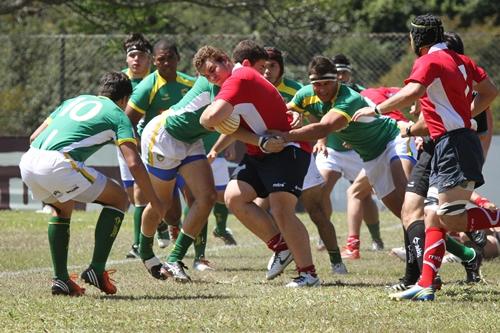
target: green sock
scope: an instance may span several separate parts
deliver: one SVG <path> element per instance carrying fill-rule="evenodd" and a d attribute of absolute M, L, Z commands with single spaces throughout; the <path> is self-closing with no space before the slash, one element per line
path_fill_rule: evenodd
<path fill-rule="evenodd" d="M 184 220 L 185 220 L 189 212 L 189 207 L 190 206 L 186 205 L 183 210 L 183 214 Z"/>
<path fill-rule="evenodd" d="M 221 235 L 225 234 L 226 230 L 227 221 L 228 215 L 228 211 L 227 207 L 223 204 L 219 203 L 216 203 L 213 210 L 213 213 L 215 217 L 216 221 L 216 232 L 220 235 Z"/>
<path fill-rule="evenodd" d="M 100 214 L 96 225 L 95 234 L 95 245 L 92 259 L 91 266 L 95 270 L 97 274 L 103 274 L 109 254 L 119 231 L 124 217 L 124 213 L 114 208 L 108 207 L 104 207 Z"/>
<path fill-rule="evenodd" d="M 187 235 L 181 230 L 178 237 L 174 248 L 167 259 L 167 262 L 171 262 L 170 263 L 179 261 L 183 259 L 190 245 L 193 243 L 194 239 Z"/>
<path fill-rule="evenodd" d="M 155 256 L 153 249 L 154 239 L 154 235 L 150 237 L 146 236 L 141 232 L 140 234 L 139 251 L 140 256 L 142 260 L 147 260 Z"/>
<path fill-rule="evenodd" d="M 141 226 L 141 222 L 143 213 L 146 206 L 135 206 L 134 213 L 134 245 L 138 245 L 140 242 Z"/>
<path fill-rule="evenodd" d="M 336 249 L 329 251 L 328 252 L 330 258 L 330 262 L 334 264 L 342 263 L 341 252 L 340 254 L 340 249 L 337 247 Z"/>
<path fill-rule="evenodd" d="M 446 250 L 460 258 L 463 261 L 468 261 L 473 260 L 476 254 L 475 251 L 471 248 L 468 247 L 454 239 L 453 237 L 447 236 L 446 239 Z"/>
<path fill-rule="evenodd" d="M 195 239 L 194 241 L 195 259 L 196 260 L 198 260 L 205 257 L 205 252 L 207 241 L 207 235 L 208 223 L 205 223 L 205 225 L 202 230 Z"/>
<path fill-rule="evenodd" d="M 70 219 L 68 218 L 51 217 L 49 220 L 48 229 L 48 237 L 55 277 L 65 281 L 69 279 L 67 267 L 68 249 L 70 237 Z"/>
<path fill-rule="evenodd" d="M 378 222 L 374 224 L 366 224 L 367 227 L 371 236 L 372 240 L 377 240 L 381 239 L 380 230 L 380 223 Z"/>

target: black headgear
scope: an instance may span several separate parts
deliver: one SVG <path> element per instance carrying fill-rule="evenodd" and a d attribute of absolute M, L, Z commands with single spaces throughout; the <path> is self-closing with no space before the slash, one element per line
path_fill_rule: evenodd
<path fill-rule="evenodd" d="M 444 30 L 440 18 L 436 16 L 428 14 L 418 16 L 411 22 L 411 26 L 410 33 L 412 37 L 414 45 L 414 50 L 417 55 L 420 56 L 420 49 L 425 46 L 432 45 L 439 43 L 444 41 Z"/>

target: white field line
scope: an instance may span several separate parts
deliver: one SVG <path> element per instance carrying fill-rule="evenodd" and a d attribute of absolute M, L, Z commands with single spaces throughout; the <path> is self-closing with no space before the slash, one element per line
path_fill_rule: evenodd
<path fill-rule="evenodd" d="M 25 274 L 30 274 L 46 272 L 51 272 L 53 269 L 53 267 L 39 267 L 25 270 L 0 272 L 0 278 L 5 278 L 14 277 Z M 223 251 L 234 250 L 244 248 L 252 248 L 256 246 L 262 245 L 262 242 L 254 242 L 250 243 L 246 243 L 245 245 L 239 245 L 235 247 L 231 246 L 216 246 L 205 249 L 207 253 L 217 253 L 218 251 L 225 250 Z M 124 259 L 120 260 L 110 260 L 107 262 L 107 266 L 114 265 L 121 265 L 131 263 L 135 263 L 139 261 L 139 259 Z M 89 265 L 71 265 L 73 266 L 68 266 L 68 270 L 86 269 Z M 389 226 L 381 226 L 381 231 L 386 230 L 401 228 L 401 225 L 396 224 Z M 314 237 L 309 237 L 311 242 L 315 242 L 318 240 L 318 236 Z"/>

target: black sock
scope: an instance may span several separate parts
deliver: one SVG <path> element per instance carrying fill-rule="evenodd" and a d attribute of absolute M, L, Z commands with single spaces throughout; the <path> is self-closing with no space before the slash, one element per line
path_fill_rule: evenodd
<path fill-rule="evenodd" d="M 417 220 L 409 225 L 407 232 L 411 246 L 417 262 L 420 271 L 422 271 L 423 263 L 423 258 L 425 242 L 425 225 L 423 220 Z"/>
<path fill-rule="evenodd" d="M 404 279 L 406 284 L 415 284 L 418 280 L 420 276 L 420 271 L 413 249 L 411 245 L 407 231 L 403 227 L 406 255 L 406 261 L 405 274 Z"/>

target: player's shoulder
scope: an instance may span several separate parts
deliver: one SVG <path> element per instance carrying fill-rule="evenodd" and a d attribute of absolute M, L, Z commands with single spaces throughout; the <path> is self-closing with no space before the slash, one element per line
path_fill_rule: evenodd
<path fill-rule="evenodd" d="M 285 86 L 296 90 L 296 91 L 300 90 L 303 86 L 302 83 L 299 82 L 286 77 L 284 77 L 283 80 L 283 82 Z"/>
<path fill-rule="evenodd" d="M 176 82 L 177 82 L 186 86 L 192 87 L 194 84 L 196 80 L 196 78 L 185 73 L 179 71 L 175 72 L 177 73 Z"/>

